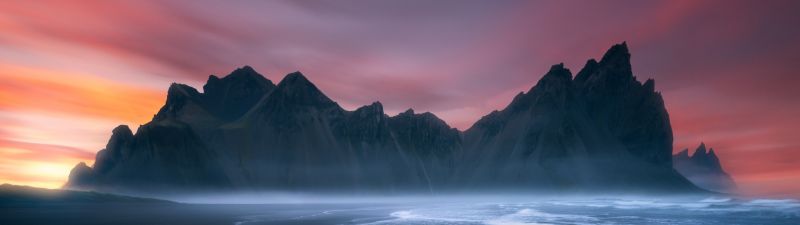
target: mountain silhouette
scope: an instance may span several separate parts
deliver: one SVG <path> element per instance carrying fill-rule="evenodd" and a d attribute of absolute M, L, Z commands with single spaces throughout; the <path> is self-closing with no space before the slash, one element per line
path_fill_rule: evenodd
<path fill-rule="evenodd" d="M 432 113 L 417 113 L 411 109 L 394 116 L 387 115 L 379 101 L 349 112 L 327 96 L 300 72 L 289 73 L 276 86 L 247 65 L 224 77 L 210 76 L 202 94 L 188 85 L 171 84 L 166 103 L 150 122 L 139 127 L 135 134 L 126 126 L 117 127 L 104 150 L 99 151 L 93 168 L 81 162 L 71 172 L 67 188 L 115 191 L 210 190 L 290 190 L 403 191 L 478 190 L 489 188 L 524 190 L 617 190 L 696 191 L 696 187 L 674 169 L 671 156 L 672 132 L 662 96 L 655 89 L 653 79 L 642 83 L 633 76 L 627 44 L 623 43 L 611 47 L 599 62 L 592 59 L 575 76 L 561 64 L 553 65 L 535 86 L 515 97 L 507 107 L 484 116 L 463 133 L 451 127 Z"/>
<path fill-rule="evenodd" d="M 736 185 L 732 178 L 724 171 L 720 162 L 713 148 L 707 149 L 705 144 L 702 142 L 690 157 L 689 150 L 685 149 L 677 154 L 673 156 L 673 162 L 674 168 L 691 181 L 698 186 L 705 189 L 721 192 L 730 192 L 736 189 Z"/>

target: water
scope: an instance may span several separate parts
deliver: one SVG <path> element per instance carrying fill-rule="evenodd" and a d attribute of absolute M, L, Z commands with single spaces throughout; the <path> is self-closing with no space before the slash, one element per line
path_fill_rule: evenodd
<path fill-rule="evenodd" d="M 718 224 L 722 225 L 741 224 L 800 224 L 800 202 L 788 199 L 778 200 L 761 199 L 751 200 L 740 200 L 728 198 L 681 199 L 661 200 L 624 199 L 605 198 L 586 200 L 554 200 L 483 202 L 451 202 L 377 205 L 359 204 L 338 205 L 333 204 L 287 209 L 283 212 L 271 207 L 273 211 L 267 214 L 245 216 L 235 223 L 241 225 L 274 224 L 330 224 L 383 225 L 403 224 L 416 225 L 474 224 L 497 225 L 582 224 Z"/>
<path fill-rule="evenodd" d="M 548 224 L 554 225 L 573 224 L 630 224 L 753 225 L 777 225 L 800 224 L 800 202 L 790 199 L 742 199 L 722 197 L 664 198 L 643 197 L 635 198 L 604 198 L 596 197 L 550 198 L 508 197 L 502 198 L 467 195 L 443 197 L 415 196 L 386 198 L 313 196 L 289 197 L 271 196 L 264 198 L 258 196 L 232 197 L 226 203 L 223 198 L 196 198 L 207 202 L 194 202 L 190 204 L 122 204 L 88 203 L 80 204 L 62 203 L 54 204 L 0 205 L 0 224 L 93 225 L 252 225 L 334 224 L 351 225 L 392 225 L 397 224 L 420 225 L 474 224 L 489 225 L 525 225 Z"/>

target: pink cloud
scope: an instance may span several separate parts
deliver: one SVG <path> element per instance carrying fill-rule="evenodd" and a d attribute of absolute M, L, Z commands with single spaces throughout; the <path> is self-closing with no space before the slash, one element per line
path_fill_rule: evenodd
<path fill-rule="evenodd" d="M 370 1 L 203 2 L 175 0 L 155 3 L 94 1 L 70 2 L 49 1 L 0 2 L 0 64 L 55 72 L 45 75 L 25 72 L 14 79 L 0 84 L 0 113 L 48 112 L 53 116 L 74 116 L 81 114 L 136 125 L 153 113 L 163 99 L 163 90 L 152 91 L 152 87 L 166 88 L 172 80 L 199 86 L 209 74 L 223 75 L 240 66 L 250 64 L 275 82 L 291 71 L 301 70 L 328 95 L 350 109 L 380 100 L 391 114 L 410 108 L 433 112 L 460 129 L 466 129 L 482 115 L 505 106 L 517 92 L 528 90 L 552 64 L 563 62 L 576 73 L 588 58 L 597 58 L 612 44 L 627 40 L 632 51 L 634 71 L 640 80 L 656 78 L 657 89 L 663 92 L 672 118 L 677 148 L 695 147 L 701 140 L 716 148 L 727 168 L 753 192 L 787 193 L 786 180 L 797 180 L 796 172 L 779 173 L 774 171 L 800 171 L 794 128 L 800 127 L 796 68 L 794 60 L 800 51 L 800 30 L 792 28 L 800 24 L 799 3 L 792 1 L 753 2 L 749 1 L 623 1 L 601 2 L 571 1 Z M 47 80 L 76 72 L 110 81 L 102 84 L 122 88 L 120 97 L 137 103 L 141 108 L 125 110 L 82 85 L 56 84 Z M 51 97 L 62 101 L 32 101 Z M 59 91 L 73 94 L 62 96 L 52 94 Z M 39 79 L 21 79 L 26 75 Z M 97 150 L 105 143 L 97 142 Z"/>

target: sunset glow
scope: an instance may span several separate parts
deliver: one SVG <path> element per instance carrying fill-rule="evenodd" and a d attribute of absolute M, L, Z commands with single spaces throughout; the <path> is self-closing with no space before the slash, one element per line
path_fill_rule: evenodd
<path fill-rule="evenodd" d="M 380 100 L 391 116 L 412 107 L 419 112 L 430 111 L 463 131 L 481 116 L 506 106 L 514 95 L 533 86 L 551 65 L 563 62 L 575 74 L 589 58 L 599 58 L 609 46 L 626 40 L 632 51 L 634 71 L 640 81 L 653 77 L 667 104 L 675 136 L 675 153 L 685 148 L 694 149 L 701 141 L 714 148 L 744 194 L 800 197 L 800 113 L 797 57 L 800 53 L 800 27 L 775 27 L 779 24 L 800 24 L 799 1 L 770 1 L 754 6 L 743 1 L 628 1 L 622 9 L 603 2 L 571 1 L 421 1 L 416 4 L 382 1 L 276 1 L 237 3 L 216 0 L 190 5 L 188 1 L 8 1 L 0 2 L 0 182 L 54 188 L 64 185 L 71 168 L 80 161 L 92 165 L 95 153 L 104 148 L 113 128 L 123 123 L 135 130 L 138 125 L 148 122 L 163 104 L 171 82 L 186 83 L 200 89 L 210 74 L 225 75 L 242 65 L 250 65 L 276 83 L 287 73 L 300 70 L 329 96 L 348 110 Z"/>

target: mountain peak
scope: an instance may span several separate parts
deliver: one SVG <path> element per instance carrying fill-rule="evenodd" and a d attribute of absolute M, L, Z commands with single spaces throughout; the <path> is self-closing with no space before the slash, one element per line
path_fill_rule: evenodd
<path fill-rule="evenodd" d="M 719 160 L 714 151 L 713 148 L 707 149 L 705 144 L 701 143 L 700 145 L 692 156 L 691 159 L 697 163 L 703 165 L 707 167 L 721 170 L 721 166 Z"/>
<path fill-rule="evenodd" d="M 706 145 L 702 142 L 695 152 L 691 157 L 687 157 L 687 149 L 673 156 L 673 167 L 679 172 L 697 185 L 710 190 L 726 192 L 735 188 L 735 183 L 731 177 L 726 173 L 722 167 L 721 163 L 713 148 L 706 150 Z"/>
<path fill-rule="evenodd" d="M 232 79 L 254 80 L 258 80 L 260 83 L 263 79 L 264 80 L 268 81 L 263 75 L 259 73 L 253 68 L 249 66 L 245 65 L 245 66 L 236 69 L 222 79 L 224 80 L 227 79 L 234 80 Z"/>
<path fill-rule="evenodd" d="M 601 64 L 606 63 L 608 63 L 614 61 L 628 61 L 628 63 L 630 59 L 630 55 L 628 47 L 625 41 L 624 43 L 614 45 L 605 53 L 600 62 Z"/>
<path fill-rule="evenodd" d="M 234 70 L 232 74 L 236 73 L 251 74 L 258 74 L 255 70 L 255 69 L 248 65 L 244 65 L 243 67 L 238 68 L 235 70 Z"/>
<path fill-rule="evenodd" d="M 373 118 L 377 119 L 374 121 L 379 121 L 384 117 L 384 113 L 382 104 L 380 102 L 376 101 L 372 103 L 373 104 L 363 106 L 358 108 L 353 112 L 357 117 L 358 118 L 362 119 L 369 118 Z"/>
<path fill-rule="evenodd" d="M 306 83 L 310 84 L 311 83 L 300 71 L 296 71 L 286 75 L 283 79 L 279 84 L 287 83 L 292 84 L 301 84 Z"/>
<path fill-rule="evenodd" d="M 196 89 L 190 86 L 184 84 L 176 83 L 172 83 L 168 90 L 166 102 L 165 104 L 154 117 L 154 120 L 159 120 L 167 118 L 176 116 L 179 111 L 189 102 L 196 100 L 200 94 Z"/>
<path fill-rule="evenodd" d="M 320 92 L 318 88 L 300 72 L 298 71 L 287 74 L 277 85 L 279 89 L 306 89 L 312 91 Z"/>
<path fill-rule="evenodd" d="M 213 75 L 209 76 L 207 83 L 203 86 L 205 101 L 204 103 L 208 110 L 225 120 L 232 120 L 240 117 L 264 96 L 275 88 L 275 84 L 257 72 L 251 66 L 246 66 L 236 69 L 223 78 L 219 78 Z"/>
<path fill-rule="evenodd" d="M 548 74 L 551 73 L 562 73 L 564 71 L 568 71 L 570 70 L 566 69 L 563 63 L 558 63 L 560 64 L 555 64 L 551 66 L 548 72 Z"/>
<path fill-rule="evenodd" d="M 413 108 L 410 108 L 405 111 L 399 114 L 399 115 L 406 114 L 414 115 L 414 111 Z"/>
<path fill-rule="evenodd" d="M 695 151 L 695 154 L 694 152 L 693 157 L 698 155 L 706 155 L 707 153 L 706 145 L 702 142 L 701 143 Z"/>
<path fill-rule="evenodd" d="M 199 94 L 199 92 L 194 88 L 188 85 L 179 83 L 172 83 L 168 89 L 168 94 L 167 98 L 169 101 L 170 97 L 176 98 L 174 97 L 193 96 Z"/>
<path fill-rule="evenodd" d="M 575 77 L 575 81 L 581 83 L 586 81 L 589 77 L 589 76 L 595 72 L 598 66 L 598 62 L 594 59 L 589 59 L 581 70 L 577 73 Z"/>
<path fill-rule="evenodd" d="M 625 42 L 621 44 L 617 44 L 613 46 L 607 51 L 599 62 L 600 66 L 612 71 L 621 75 L 633 76 L 630 61 L 631 55 Z"/>
<path fill-rule="evenodd" d="M 296 105 L 322 105 L 326 106 L 336 104 L 329 98 L 301 73 L 298 71 L 286 75 L 278 84 L 276 89 L 273 94 L 270 95 L 270 99 L 274 98 L 278 98 L 282 100 L 275 99 L 274 101 L 281 101 L 284 103 Z"/>
<path fill-rule="evenodd" d="M 561 64 L 556 64 L 551 66 L 550 70 L 542 77 L 534 88 L 541 88 L 546 90 L 555 89 L 559 89 L 566 86 L 570 83 L 572 79 L 572 75 L 569 69 L 565 68 L 563 63 L 559 63 Z"/>
<path fill-rule="evenodd" d="M 707 155 L 711 158 L 717 158 L 716 154 L 715 153 L 713 148 L 710 148 Z"/>
<path fill-rule="evenodd" d="M 651 92 L 655 92 L 655 80 L 651 78 L 652 79 L 647 79 L 643 85 L 643 87 L 646 91 Z"/>
<path fill-rule="evenodd" d="M 205 93 L 218 91 L 219 87 L 223 86 L 227 86 L 238 85 L 235 83 L 244 83 L 237 86 L 246 86 L 246 83 L 255 83 L 260 86 L 270 88 L 275 86 L 271 81 L 267 79 L 250 66 L 245 65 L 245 66 L 236 69 L 227 75 L 221 78 L 214 75 L 210 75 L 206 83 L 203 87 Z"/>
<path fill-rule="evenodd" d="M 374 112 L 383 113 L 383 106 L 381 102 L 377 101 L 374 102 L 369 105 L 365 106 L 364 106 L 358 109 L 369 109 Z"/>
<path fill-rule="evenodd" d="M 112 130 L 112 137 L 118 136 L 123 137 L 133 137 L 133 134 L 129 126 L 125 125 L 120 125 L 118 126 Z"/>

